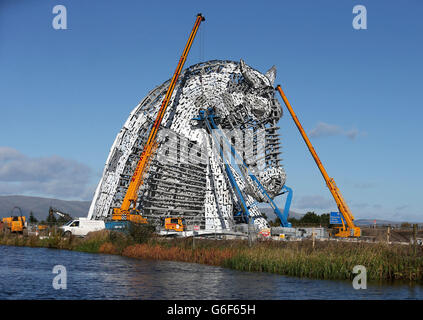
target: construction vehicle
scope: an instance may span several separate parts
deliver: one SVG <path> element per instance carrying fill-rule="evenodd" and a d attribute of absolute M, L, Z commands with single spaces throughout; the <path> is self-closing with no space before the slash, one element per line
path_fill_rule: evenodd
<path fill-rule="evenodd" d="M 12 216 L 3 218 L 2 220 L 5 225 L 6 229 L 13 233 L 23 233 L 24 230 L 27 226 L 26 217 L 22 216 L 22 212 L 21 208 L 17 207 L 13 207 L 11 211 L 11 215 Z M 19 209 L 20 215 L 18 216 L 13 216 L 13 212 L 15 209 Z"/>
<path fill-rule="evenodd" d="M 104 221 L 100 220 L 90 220 L 86 218 L 78 218 L 74 220 L 71 220 L 67 223 L 59 228 L 64 236 L 69 236 L 73 235 L 78 236 L 86 236 L 90 232 L 102 230 L 106 228 Z"/>
<path fill-rule="evenodd" d="M 185 219 L 181 217 L 173 218 L 169 217 L 164 219 L 163 224 L 166 231 L 174 231 L 181 232 L 186 230 L 186 226 Z"/>
<path fill-rule="evenodd" d="M 226 155 L 220 142 L 222 140 L 227 144 L 230 149 L 230 154 L 235 157 L 234 165 L 238 168 L 241 175 L 244 179 L 250 178 L 253 183 L 255 183 L 257 190 L 261 194 L 261 198 L 265 200 L 271 207 L 281 222 L 281 227 L 289 227 L 293 226 L 288 221 L 289 209 L 292 197 L 292 189 L 286 187 L 285 189 L 288 195 L 284 213 L 281 212 L 258 179 L 251 171 L 219 127 L 213 119 L 218 118 L 215 113 L 213 108 L 209 108 L 206 110 L 200 110 L 199 116 L 192 120 L 202 121 L 204 122 L 207 130 L 212 137 L 216 145 L 220 148 L 219 152 L 225 166 L 225 171 L 227 175 L 228 179 L 236 193 L 241 210 L 236 214 L 238 215 L 242 214 L 248 224 L 250 217 L 249 208 L 246 203 L 244 193 L 238 185 L 235 178 L 230 165 L 229 164 L 229 157 Z M 252 216 L 251 220 L 255 220 Z"/>
<path fill-rule="evenodd" d="M 343 217 L 341 226 L 337 227 L 338 231 L 334 236 L 341 237 L 361 237 L 361 229 L 354 225 L 354 217 L 342 196 L 340 190 L 336 185 L 334 179 L 329 177 L 324 167 L 312 145 L 300 123 L 292 107 L 287 98 L 280 85 L 279 84 L 276 88 L 283 100 L 302 137 L 306 144 L 318 167 L 336 203 L 339 210 Z"/>
<path fill-rule="evenodd" d="M 48 221 L 50 221 L 53 219 L 55 214 L 59 216 L 62 220 L 65 223 L 70 221 L 74 219 L 74 218 L 67 213 L 61 211 L 50 206 L 49 209 L 49 216 Z"/>
<path fill-rule="evenodd" d="M 45 225 L 41 224 L 37 226 L 37 231 L 41 232 L 44 231 L 48 230 L 48 225 Z"/>
<path fill-rule="evenodd" d="M 175 87 L 197 32 L 201 23 L 205 19 L 200 12 L 197 16 L 195 23 L 179 61 L 170 83 L 169 87 L 159 110 L 156 118 L 151 128 L 147 141 L 144 146 L 139 160 L 135 169 L 126 193 L 124 198 L 120 207 L 113 209 L 112 220 L 119 221 L 125 220 L 137 223 L 147 223 L 147 219 L 143 217 L 139 209 L 136 208 L 138 197 L 138 191 L 144 181 L 143 179 L 148 169 L 151 160 L 154 155 L 157 145 L 156 137 L 160 127 L 163 118 L 169 103 Z"/>

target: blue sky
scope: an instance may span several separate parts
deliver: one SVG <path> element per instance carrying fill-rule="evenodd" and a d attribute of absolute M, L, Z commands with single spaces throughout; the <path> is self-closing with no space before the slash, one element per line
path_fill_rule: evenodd
<path fill-rule="evenodd" d="M 423 90 L 422 1 L 412 1 L 161 1 L 156 3 L 139 1 L 60 0 L 0 0 L 0 194 L 20 194 L 50 196 L 65 199 L 90 199 L 101 173 L 113 140 L 131 111 L 149 90 L 171 77 L 197 13 L 201 11 L 206 18 L 191 50 L 186 66 L 205 60 L 220 59 L 238 60 L 242 58 L 251 66 L 263 72 L 275 64 L 278 69 L 277 82 L 281 84 L 328 172 L 336 181 L 356 218 L 369 218 L 423 221 L 422 188 L 422 134 L 420 129 L 423 113 L 421 94 Z M 318 213 L 335 210 L 336 206 L 315 164 L 286 109 L 285 115 L 280 122 L 287 182 L 294 191 L 293 210 L 303 212 L 312 209 Z M 356 30 L 352 28 L 353 8 L 357 3 L 367 7 L 367 30 Z M 54 30 L 52 9 L 57 3 L 67 7 L 67 30 Z"/>

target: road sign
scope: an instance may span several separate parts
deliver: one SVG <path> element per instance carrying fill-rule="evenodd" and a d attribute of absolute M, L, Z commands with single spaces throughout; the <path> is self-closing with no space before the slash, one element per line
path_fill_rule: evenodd
<path fill-rule="evenodd" d="M 341 216 L 340 212 L 330 212 L 330 224 L 342 224 L 343 217 Z"/>

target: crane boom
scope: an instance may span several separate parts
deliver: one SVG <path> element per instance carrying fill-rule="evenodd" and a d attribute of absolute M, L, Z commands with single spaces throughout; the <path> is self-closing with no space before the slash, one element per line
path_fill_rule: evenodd
<path fill-rule="evenodd" d="M 342 196 L 340 191 L 336 185 L 334 179 L 329 176 L 326 171 L 311 143 L 300 123 L 292 107 L 287 98 L 280 85 L 279 84 L 276 88 L 284 102 L 304 140 L 318 167 L 341 213 L 345 220 L 347 226 L 346 228 L 343 221 L 342 227 L 339 227 L 336 236 L 343 237 L 348 237 L 350 236 L 357 237 L 361 236 L 361 232 L 360 228 L 355 226 L 353 221 L 354 217 Z"/>
<path fill-rule="evenodd" d="M 122 204 L 120 208 L 114 208 L 112 219 L 115 220 L 128 220 L 141 223 L 146 223 L 146 219 L 137 214 L 131 214 L 132 210 L 135 210 L 138 196 L 138 191 L 143 182 L 143 177 L 149 165 L 151 159 L 157 147 L 156 136 L 169 103 L 180 74 L 182 70 L 195 37 L 201 23 L 205 19 L 201 14 L 198 14 L 193 28 L 184 49 L 170 83 L 169 87 L 163 100 L 154 123 L 149 134 L 146 144 L 145 144 L 139 160 L 135 169 Z"/>
<path fill-rule="evenodd" d="M 50 219 L 54 217 L 54 214 L 56 214 L 62 218 L 67 221 L 72 221 L 74 218 L 67 213 L 61 211 L 57 209 L 50 206 L 49 209 L 49 219 Z M 52 220 L 47 220 L 50 221 Z"/>

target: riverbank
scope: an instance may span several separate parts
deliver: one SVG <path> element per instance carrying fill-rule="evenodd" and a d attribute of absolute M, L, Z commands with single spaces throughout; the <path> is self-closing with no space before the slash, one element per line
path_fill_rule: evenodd
<path fill-rule="evenodd" d="M 0 233 L 0 245 L 41 247 L 70 250 L 85 252 L 115 254 L 133 258 L 144 259 L 167 260 L 196 263 L 218 266 L 244 271 L 266 272 L 289 276 L 337 280 L 352 280 L 355 275 L 352 271 L 355 265 L 364 265 L 367 270 L 367 279 L 371 281 L 388 280 L 405 280 L 415 282 L 423 282 L 423 251 L 421 247 L 394 245 L 379 243 L 316 241 L 314 248 L 311 241 L 286 242 L 282 241 L 262 241 L 256 242 L 250 247 L 247 241 L 235 240 L 218 240 L 195 239 L 195 246 L 192 239 L 166 239 L 153 236 L 150 231 L 142 230 L 136 230 L 128 234 L 104 230 L 91 233 L 84 238 L 63 238 L 58 234 L 47 237 L 28 236 Z"/>

